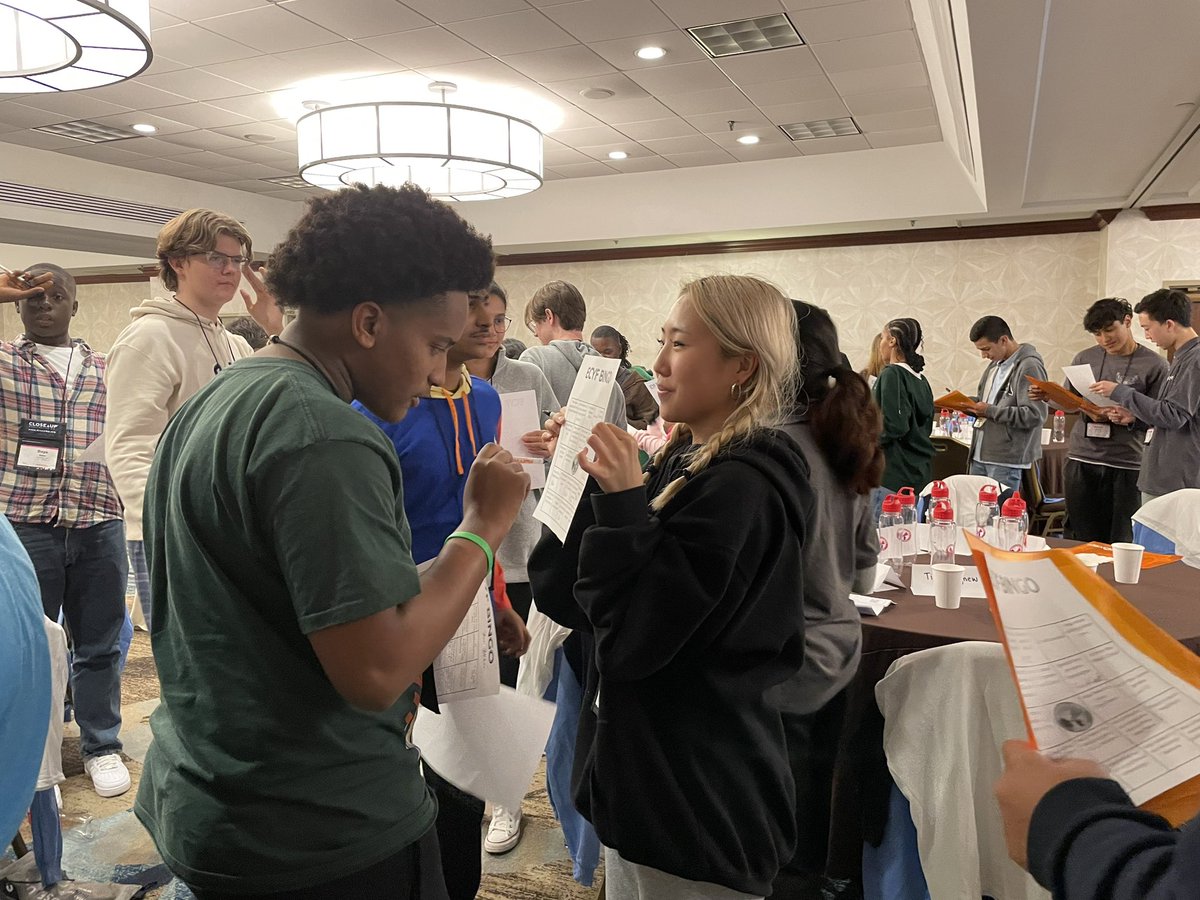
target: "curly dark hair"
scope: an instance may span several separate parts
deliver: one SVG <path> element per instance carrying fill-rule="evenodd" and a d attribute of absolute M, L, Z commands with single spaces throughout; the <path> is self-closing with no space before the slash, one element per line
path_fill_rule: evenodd
<path fill-rule="evenodd" d="M 494 259 L 490 237 L 481 236 L 448 205 L 434 199 L 413 184 L 398 187 L 358 185 L 310 200 L 304 215 L 272 253 L 266 280 L 282 307 L 334 314 L 366 301 L 406 304 L 435 298 L 448 291 L 475 291 L 488 288 L 494 273 Z"/>

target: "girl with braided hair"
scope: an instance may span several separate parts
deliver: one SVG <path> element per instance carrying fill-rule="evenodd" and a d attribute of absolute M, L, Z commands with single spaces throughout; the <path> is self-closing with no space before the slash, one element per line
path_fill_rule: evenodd
<path fill-rule="evenodd" d="M 923 340 L 921 324 L 914 318 L 900 318 L 889 321 L 880 334 L 880 353 L 887 364 L 872 387 L 872 393 L 884 416 L 881 443 L 886 461 L 881 487 L 874 492 L 874 508 L 876 520 L 885 495 L 906 486 L 914 487 L 918 493 L 932 480 L 932 461 L 935 451 L 931 438 L 934 411 L 933 392 L 922 371 L 925 365 L 924 357 L 918 352 Z"/>
<path fill-rule="evenodd" d="M 578 810 L 592 822 L 605 848 L 605 888 L 609 900 L 764 897 L 795 847 L 794 792 L 780 712 L 766 699 L 766 690 L 790 677 L 803 662 L 804 634 L 802 549 L 812 501 L 806 465 L 795 442 L 772 427 L 788 412 L 796 365 L 793 306 L 774 286 L 747 276 L 710 276 L 687 284 L 667 316 L 655 368 L 663 416 L 678 424 L 643 476 L 637 465 L 637 444 L 623 429 L 598 424 L 577 463 L 592 477 L 564 545 L 547 535 L 534 551 L 529 570 L 540 609 L 585 637 L 585 688 L 577 744 L 574 790 Z M 562 425 L 557 415 L 546 430 L 553 439 Z"/>

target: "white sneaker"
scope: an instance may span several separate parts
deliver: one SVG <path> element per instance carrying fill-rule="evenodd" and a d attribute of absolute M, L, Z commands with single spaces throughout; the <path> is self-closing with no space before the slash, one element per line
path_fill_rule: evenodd
<path fill-rule="evenodd" d="M 484 849 L 490 854 L 500 854 L 510 851 L 520 842 L 522 831 L 522 818 L 519 809 L 514 815 L 500 806 L 494 807 L 491 821 L 484 844 Z"/>
<path fill-rule="evenodd" d="M 121 795 L 131 788 L 130 773 L 116 752 L 85 760 L 84 769 L 92 779 L 94 788 L 100 797 L 113 797 Z"/>

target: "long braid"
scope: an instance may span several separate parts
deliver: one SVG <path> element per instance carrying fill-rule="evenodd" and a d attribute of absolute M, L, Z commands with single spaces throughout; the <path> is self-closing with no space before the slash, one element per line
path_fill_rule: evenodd
<path fill-rule="evenodd" d="M 656 511 L 660 510 L 673 498 L 689 479 L 703 472 L 722 452 L 737 441 L 745 438 L 760 426 L 755 420 L 754 404 L 747 402 L 738 406 L 727 419 L 721 431 L 711 437 L 698 448 L 685 468 L 687 474 L 671 481 L 652 501 L 651 508 Z M 676 426 L 677 432 L 686 426 Z M 668 450 L 669 445 L 662 449 Z"/>

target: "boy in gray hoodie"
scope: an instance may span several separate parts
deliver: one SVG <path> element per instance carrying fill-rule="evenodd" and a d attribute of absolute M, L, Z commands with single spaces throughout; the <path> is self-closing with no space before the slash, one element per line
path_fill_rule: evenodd
<path fill-rule="evenodd" d="M 1043 360 L 1034 346 L 1016 342 L 1007 323 L 999 316 L 986 316 L 973 323 L 969 337 L 984 358 L 990 361 L 980 381 L 973 410 L 976 420 L 972 439 L 970 474 L 985 475 L 994 479 L 1004 488 L 1020 489 L 1023 470 L 1028 470 L 1041 455 L 1040 434 L 1048 412 L 1047 403 L 1029 398 L 1027 375 L 1045 381 L 1047 376 Z"/>

